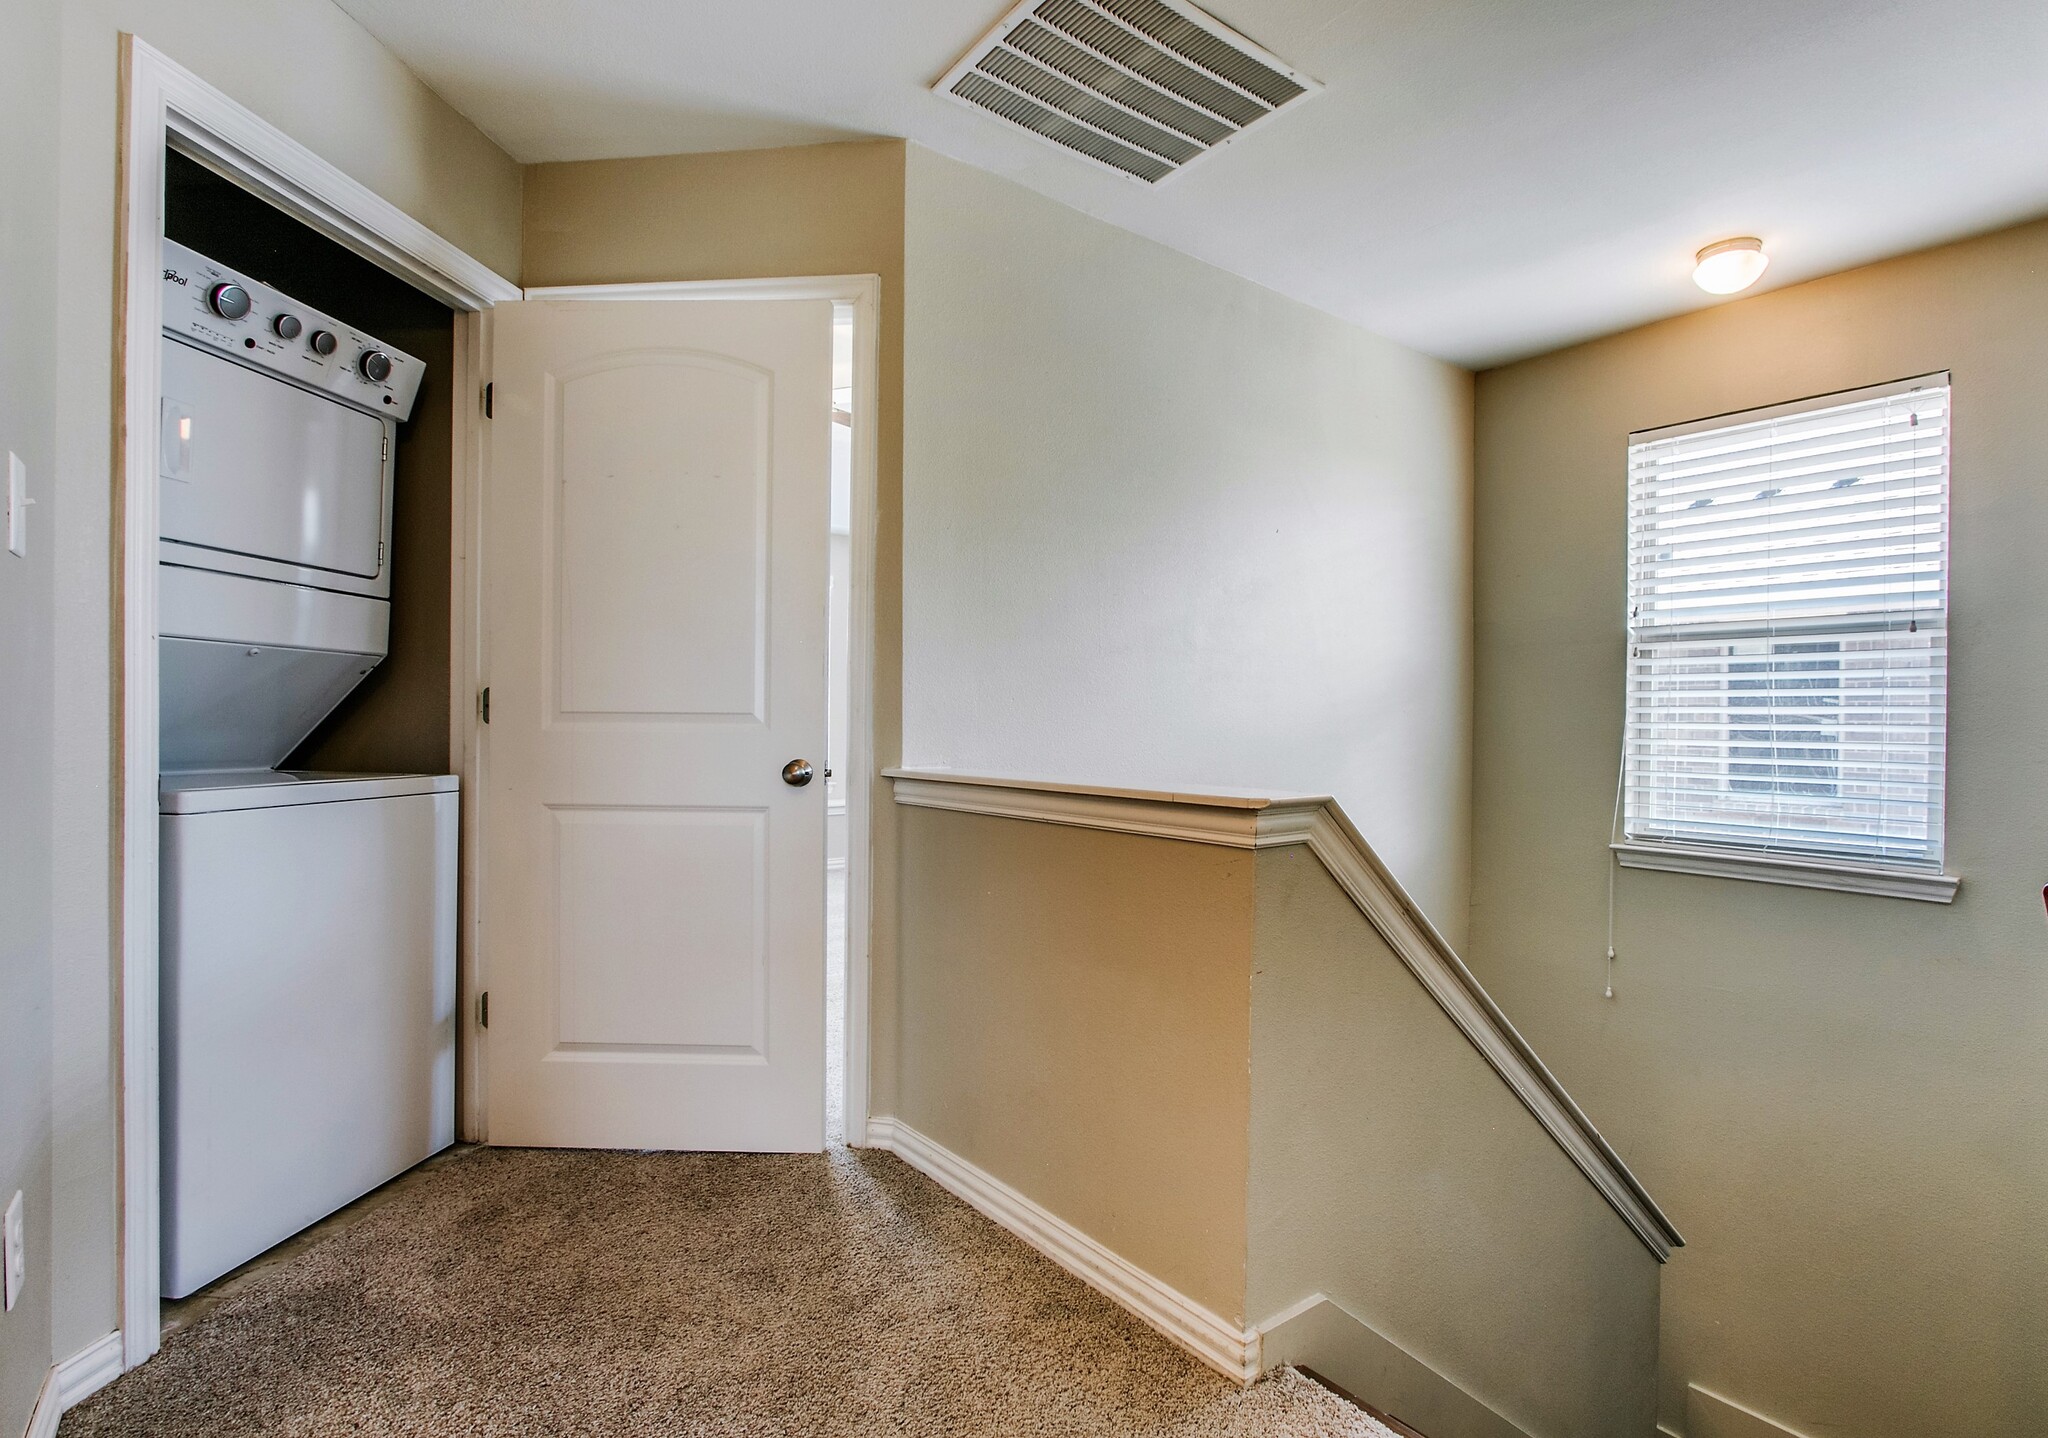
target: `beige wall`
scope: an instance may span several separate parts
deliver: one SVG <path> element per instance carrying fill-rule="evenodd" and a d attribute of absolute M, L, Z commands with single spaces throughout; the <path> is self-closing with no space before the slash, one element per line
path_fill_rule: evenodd
<path fill-rule="evenodd" d="M 112 856 L 114 653 L 113 497 L 110 409 L 113 357 L 120 31 L 132 31 L 501 273 L 516 277 L 520 267 L 520 169 L 328 0 L 66 0 L 63 15 L 60 94 L 17 133 L 55 139 L 59 164 L 57 281 L 66 307 L 55 354 L 58 435 L 52 544 L 56 567 L 55 948 L 54 1352 L 67 1357 L 118 1323 L 115 935 Z"/>
<path fill-rule="evenodd" d="M 1018 1190 L 1115 1252 L 1219 1315 L 1243 1322 L 1253 860 L 1248 851 L 934 810 L 902 810 L 901 1084 L 894 1116 Z"/>
<path fill-rule="evenodd" d="M 1416 899 L 1455 942 L 1463 936 L 1468 874 L 1470 376 L 969 166 L 912 148 L 906 218 L 904 745 L 907 763 L 958 770 L 1153 788 L 1237 787 L 1336 794 Z"/>
<path fill-rule="evenodd" d="M 652 158 L 544 164 L 527 169 L 523 284 L 543 285 L 876 273 L 881 279 L 880 355 L 873 693 L 874 756 L 878 772 L 900 758 L 904 142 L 892 140 Z M 895 812 L 886 783 L 871 775 L 872 906 L 870 937 L 872 1111 L 891 1113 L 895 1097 Z"/>
<path fill-rule="evenodd" d="M 900 303 L 904 142 L 889 140 L 772 149 L 536 165 L 527 169 L 523 283 L 529 285 L 877 273 Z"/>
<path fill-rule="evenodd" d="M 27 463 L 31 498 L 28 555 L 20 558 L 0 547 L 0 764 L 0 1207 L 17 1191 L 23 1192 L 28 1255 L 27 1286 L 15 1310 L 0 1315 L 0 1434 L 22 1431 L 51 1358 L 52 1266 L 52 1160 L 51 757 L 55 666 L 53 646 L 56 433 L 50 357 L 58 324 L 55 148 L 33 138 L 48 131 L 57 102 L 55 78 L 60 33 L 58 0 L 29 0 L 9 8 L 7 43 L 0 51 L 0 128 L 10 137 L 0 154 L 0 321 L 0 467 L 10 452 Z"/>
<path fill-rule="evenodd" d="M 1251 1144 L 1248 1212 L 1250 1313 L 1259 1323 L 1317 1293 L 1324 1294 L 1534 1438 L 1648 1438 L 1655 1416 L 1659 1263 L 1438 1006 L 1311 852 L 1293 846 L 1259 852 L 1251 993 Z M 1392 1410 L 1435 1438 L 1452 1438 L 1437 1409 Z M 1393 1406 L 1394 1395 L 1361 1390 L 1367 1401 Z"/>
<path fill-rule="evenodd" d="M 1734 303 L 1481 375 L 1478 390 L 1476 853 L 1471 959 L 1481 978 L 1656 1194 L 1690 1242 L 1664 1275 L 1662 1418 L 1681 1430 L 1689 1380 L 1807 1433 L 1889 1438 L 1940 1432 L 1999 1438 L 2041 1433 L 2048 1398 L 2048 1064 L 2048 934 L 2041 909 L 2048 788 L 2048 677 L 2040 628 L 2048 611 L 2048 402 L 2048 224 L 2036 224 Z M 1622 718 L 1625 442 L 1629 431 L 1947 368 L 1954 376 L 1953 571 L 1948 856 L 1963 885 L 1953 906 L 1626 870 L 1617 890 L 1618 996 L 1602 1001 L 1606 847 Z"/>

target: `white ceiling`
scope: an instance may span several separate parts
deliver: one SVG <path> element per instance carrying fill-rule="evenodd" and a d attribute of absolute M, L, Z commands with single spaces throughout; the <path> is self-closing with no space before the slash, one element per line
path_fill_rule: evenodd
<path fill-rule="evenodd" d="M 1003 0 L 337 0 L 521 162 L 774 146 L 871 135 L 902 135 L 1403 342 L 1479 367 L 1710 303 L 1688 280 L 1693 250 L 1729 234 L 1760 234 L 1773 258 L 1764 289 L 2048 212 L 2048 5 L 2039 0 L 1519 0 L 1214 0 L 1206 8 L 1329 88 L 1156 189 L 1126 181 L 930 93 L 927 87 L 1009 7 Z"/>

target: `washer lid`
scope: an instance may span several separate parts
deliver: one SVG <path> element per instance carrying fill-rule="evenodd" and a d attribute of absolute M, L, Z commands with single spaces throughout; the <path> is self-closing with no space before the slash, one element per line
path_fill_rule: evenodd
<path fill-rule="evenodd" d="M 160 814 L 195 814 L 457 792 L 460 778 L 455 775 L 357 774 L 304 771 L 247 770 L 208 770 L 165 774 L 159 778 Z"/>

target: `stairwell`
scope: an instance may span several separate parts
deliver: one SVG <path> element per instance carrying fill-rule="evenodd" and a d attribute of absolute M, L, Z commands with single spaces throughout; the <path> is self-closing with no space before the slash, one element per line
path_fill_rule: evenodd
<path fill-rule="evenodd" d="M 877 1091 L 871 1136 L 1239 1382 L 1283 1364 L 1306 1368 L 1429 1438 L 1638 1438 L 1655 1426 L 1659 1267 L 1683 1240 L 1329 797 L 1131 790 L 900 770 L 891 775 L 903 814 L 896 1042 L 902 1070 Z"/>

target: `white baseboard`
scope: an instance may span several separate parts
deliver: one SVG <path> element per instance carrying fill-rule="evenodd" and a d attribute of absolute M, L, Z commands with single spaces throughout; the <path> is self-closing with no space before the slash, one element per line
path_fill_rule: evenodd
<path fill-rule="evenodd" d="M 67 1411 L 109 1384 L 124 1371 L 123 1335 L 118 1330 L 98 1340 L 56 1365 L 54 1370 L 63 1409 Z"/>
<path fill-rule="evenodd" d="M 1226 1320 L 1126 1260 L 1006 1184 L 896 1119 L 872 1118 L 867 1127 L 868 1145 L 892 1152 L 983 1214 L 1222 1374 L 1245 1384 L 1259 1375 L 1259 1336 Z"/>
<path fill-rule="evenodd" d="M 55 1438 L 62 1415 L 111 1382 L 123 1372 L 124 1353 L 121 1333 L 116 1331 L 89 1345 L 78 1353 L 52 1366 L 45 1378 L 23 1438 Z"/>
<path fill-rule="evenodd" d="M 1431 1438 L 1530 1438 L 1530 1434 L 1454 1381 L 1405 1349 L 1334 1300 L 1318 1292 L 1260 1324 L 1262 1363 L 1268 1366 L 1291 1365 L 1308 1368 Z"/>
<path fill-rule="evenodd" d="M 63 1410 L 58 1397 L 57 1369 L 53 1366 L 46 1375 L 22 1438 L 56 1438 Z"/>

